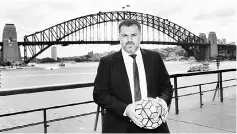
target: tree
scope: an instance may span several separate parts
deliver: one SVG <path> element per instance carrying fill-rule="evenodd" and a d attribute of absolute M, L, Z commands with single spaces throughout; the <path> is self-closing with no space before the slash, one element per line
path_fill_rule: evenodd
<path fill-rule="evenodd" d="M 167 52 L 165 50 L 159 49 L 158 51 L 162 59 L 165 59 L 167 56 Z"/>
<path fill-rule="evenodd" d="M 175 53 L 179 56 L 185 56 L 186 51 L 183 49 L 181 48 L 183 47 L 177 46 L 175 48 Z"/>
<path fill-rule="evenodd" d="M 166 55 L 167 58 L 170 54 L 171 53 L 175 51 L 175 49 L 171 47 L 168 47 L 163 49 L 165 51 Z"/>
<path fill-rule="evenodd" d="M 41 58 L 40 63 L 50 63 L 57 62 L 57 61 L 51 58 L 47 57 L 42 59 Z"/>
<path fill-rule="evenodd" d="M 9 61 L 5 61 L 7 62 L 2 61 L 1 63 L 0 61 L 0 66 L 5 66 L 3 67 L 7 66 L 11 66 L 11 62 Z"/>
<path fill-rule="evenodd" d="M 88 55 L 85 55 L 86 60 L 87 59 L 91 58 L 91 56 L 87 54 Z"/>
<path fill-rule="evenodd" d="M 57 56 L 57 61 L 61 61 L 62 59 L 58 57 Z"/>

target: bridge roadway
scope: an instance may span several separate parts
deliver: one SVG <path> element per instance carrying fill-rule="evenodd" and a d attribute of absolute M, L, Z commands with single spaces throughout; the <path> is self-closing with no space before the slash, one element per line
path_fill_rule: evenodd
<path fill-rule="evenodd" d="M 26 45 L 27 46 L 44 45 L 53 45 L 57 44 L 59 45 L 66 46 L 72 44 L 108 44 L 115 45 L 121 43 L 118 41 L 86 41 L 80 40 L 82 41 L 45 41 L 29 42 L 18 42 L 18 45 L 22 45 L 22 46 Z M 211 44 L 205 43 L 195 43 L 179 42 L 172 42 L 156 41 L 141 41 L 141 44 L 152 44 L 169 45 L 178 45 L 182 46 L 183 45 L 188 46 L 186 45 L 191 46 L 207 46 Z M 3 44 L 3 42 L 0 42 L 0 46 L 4 45 Z"/>
<path fill-rule="evenodd" d="M 116 45 L 120 43 L 119 41 L 86 41 L 80 40 L 82 41 L 52 41 L 44 42 L 46 41 L 32 42 L 18 42 L 18 45 L 24 46 L 24 45 L 28 46 L 45 45 L 53 45 L 57 44 L 58 45 L 67 46 L 71 44 L 107 44 Z M 166 45 L 171 45 L 188 46 L 207 46 L 211 44 L 207 43 L 195 43 L 177 42 L 172 42 L 154 41 L 141 41 L 141 44 L 149 44 Z M 221 48 L 219 49 L 228 49 L 228 48 L 232 50 L 236 49 L 236 45 L 228 44 L 219 44 L 217 45 Z M 0 46 L 3 46 L 3 42 L 0 42 Z"/>

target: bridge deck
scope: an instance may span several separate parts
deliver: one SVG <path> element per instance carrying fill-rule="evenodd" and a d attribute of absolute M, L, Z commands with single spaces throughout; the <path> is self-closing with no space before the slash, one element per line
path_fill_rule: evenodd
<path fill-rule="evenodd" d="M 220 102 L 220 98 L 217 93 L 214 101 L 212 101 L 213 96 L 214 92 L 210 92 L 204 93 L 203 98 L 203 104 L 204 104 L 202 108 L 200 108 L 199 95 L 193 95 L 179 98 L 179 114 L 175 115 L 174 102 L 172 100 L 171 110 L 168 117 L 168 123 L 171 133 L 236 133 L 236 87 L 230 87 L 224 89 L 224 102 Z M 70 119 L 58 122 L 49 123 L 48 132 L 51 133 L 101 133 L 101 123 L 100 118 L 98 124 L 97 131 L 93 131 L 94 127 L 95 116 L 94 114 L 88 116 L 77 118 Z M 7 132 L 39 133 L 43 133 L 43 125 L 36 126 L 25 128 L 17 130 L 9 131 Z"/>

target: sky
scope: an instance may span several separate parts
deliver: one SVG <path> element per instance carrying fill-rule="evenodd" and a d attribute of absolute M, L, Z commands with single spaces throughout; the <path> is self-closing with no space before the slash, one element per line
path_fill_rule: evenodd
<path fill-rule="evenodd" d="M 181 26 L 195 34 L 205 33 L 208 38 L 209 32 L 215 32 L 218 39 L 226 38 L 227 42 L 237 42 L 236 37 L 236 4 L 235 0 L 3 0 L 0 5 L 0 33 L 1 35 L 5 24 L 10 23 L 15 25 L 17 32 L 17 41 L 23 41 L 24 35 L 28 35 L 38 31 L 40 31 L 50 27 L 68 20 L 91 14 L 94 14 L 100 12 L 119 11 L 123 11 L 122 6 L 131 5 L 127 10 L 153 15 L 166 19 Z M 57 46 L 58 53 L 58 57 L 77 56 L 86 54 L 91 51 L 98 52 L 110 51 L 119 49 L 120 45 L 113 46 L 105 45 L 70 45 L 65 47 Z M 37 57 L 51 57 L 50 48 Z M 145 48 L 151 48 L 155 46 L 144 45 Z M 0 39 L 2 42 L 2 34 Z M 21 55 L 23 56 L 23 51 Z"/>

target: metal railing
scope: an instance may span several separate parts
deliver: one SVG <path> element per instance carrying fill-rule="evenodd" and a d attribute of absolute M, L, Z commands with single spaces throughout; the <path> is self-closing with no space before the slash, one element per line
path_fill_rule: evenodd
<path fill-rule="evenodd" d="M 236 78 L 225 80 L 223 82 L 222 77 L 222 73 L 227 72 L 236 71 L 236 69 L 222 69 L 224 70 L 219 70 L 209 71 L 201 72 L 185 73 L 176 74 L 170 75 L 171 76 L 169 77 L 174 79 L 174 89 L 175 109 L 177 115 L 179 112 L 178 97 L 186 96 L 196 94 L 198 93 L 192 93 L 180 96 L 178 96 L 178 89 L 191 87 L 198 86 L 199 86 L 199 92 L 197 92 L 201 95 L 200 96 L 201 101 L 202 99 L 201 97 L 203 92 L 201 90 L 201 86 L 204 85 L 216 83 L 218 83 L 219 87 L 218 87 L 220 91 L 220 101 L 223 102 L 223 88 L 226 88 L 221 85 L 223 85 L 222 83 L 226 81 L 235 80 L 236 80 Z M 177 87 L 177 78 L 189 76 L 199 75 L 203 75 L 205 74 L 219 74 L 217 75 L 218 77 L 218 81 L 206 83 L 204 83 L 193 85 L 181 87 Z M 205 91 L 206 92 L 217 90 L 215 89 L 217 88 Z M 233 85 L 231 86 L 237 86 L 235 85 L 237 84 Z"/>
<path fill-rule="evenodd" d="M 222 73 L 227 72 L 236 71 L 236 69 L 226 69 L 224 70 L 219 70 L 203 72 L 183 73 L 169 75 L 171 76 L 169 77 L 174 79 L 174 91 L 175 107 L 176 114 L 180 113 L 179 112 L 179 107 L 178 98 L 180 97 L 197 94 L 200 94 L 200 106 L 201 108 L 203 104 L 202 101 L 202 96 L 204 92 L 208 92 L 216 90 L 217 89 L 212 89 L 204 91 L 202 91 L 202 85 L 212 84 L 215 83 L 219 83 L 220 95 L 220 101 L 223 102 L 223 89 L 222 82 L 230 81 L 232 80 L 236 80 L 236 78 L 224 80 L 222 80 Z M 13 115 L 23 114 L 41 111 L 43 112 L 43 121 L 23 125 L 9 128 L 1 129 L 0 132 L 8 131 L 27 127 L 32 126 L 43 124 L 44 126 L 44 133 L 47 133 L 47 127 L 49 127 L 48 123 L 69 119 L 77 117 L 85 116 L 93 114 L 97 114 L 96 117 L 95 123 L 94 130 L 96 130 L 99 114 L 101 112 L 99 106 L 97 107 L 97 111 L 76 115 L 60 118 L 55 119 L 51 120 L 47 120 L 47 111 L 51 109 L 55 109 L 65 107 L 80 105 L 85 104 L 94 103 L 94 101 L 86 101 L 84 102 L 76 103 L 49 107 L 30 110 L 22 111 L 21 112 L 9 113 L 0 115 L 0 117 L 12 116 Z M 55 85 L 36 87 L 25 88 L 5 89 L 1 89 L 0 92 L 0 96 L 6 96 L 24 94 L 41 92 L 62 90 L 73 89 L 79 88 L 90 87 L 94 86 L 94 83 L 74 83 L 76 84 L 71 84 Z M 177 86 L 177 78 L 182 77 L 199 75 L 203 75 L 205 74 L 218 74 L 219 80 L 220 81 L 217 81 L 192 85 L 180 87 Z M 196 92 L 182 95 L 178 96 L 178 89 L 191 87 L 195 87 L 196 86 L 200 87 L 199 88 L 199 92 Z M 228 86 L 228 87 L 235 86 L 237 85 L 230 85 L 232 86 Z"/>

